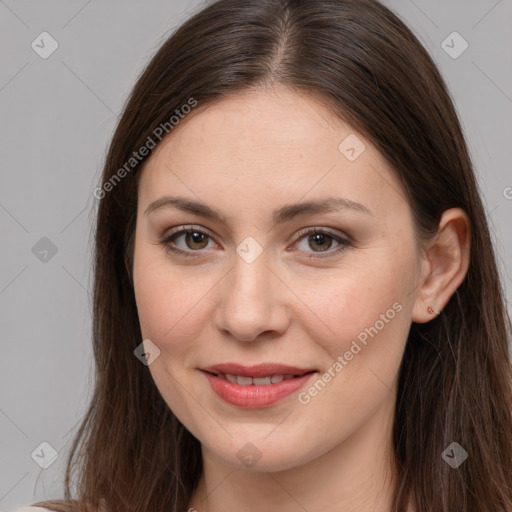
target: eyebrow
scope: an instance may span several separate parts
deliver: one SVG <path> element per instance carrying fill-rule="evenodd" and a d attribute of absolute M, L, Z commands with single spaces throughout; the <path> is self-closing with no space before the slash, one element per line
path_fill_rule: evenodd
<path fill-rule="evenodd" d="M 273 221 L 274 225 L 285 223 L 297 217 L 321 213 L 335 212 L 347 209 L 359 212 L 367 215 L 374 216 L 372 211 L 362 204 L 345 198 L 330 198 L 293 204 L 284 206 L 278 209 L 273 211 Z M 227 224 L 225 217 L 204 203 L 197 201 L 177 196 L 164 196 L 149 204 L 144 213 L 146 215 L 165 207 L 171 207 L 206 218 L 218 221 L 224 224 Z"/>

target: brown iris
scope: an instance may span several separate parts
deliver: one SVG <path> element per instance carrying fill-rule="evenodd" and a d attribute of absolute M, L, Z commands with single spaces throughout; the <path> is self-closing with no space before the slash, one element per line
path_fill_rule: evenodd
<path fill-rule="evenodd" d="M 308 237 L 308 241 L 312 249 L 319 249 L 319 251 L 323 251 L 329 249 L 332 244 L 332 238 L 328 235 L 320 233 L 316 233 Z M 315 245 L 311 245 L 312 241 Z"/>
<path fill-rule="evenodd" d="M 205 248 L 208 242 L 208 235 L 193 231 L 191 232 L 187 232 L 185 238 L 187 246 L 191 249 L 201 249 Z"/>

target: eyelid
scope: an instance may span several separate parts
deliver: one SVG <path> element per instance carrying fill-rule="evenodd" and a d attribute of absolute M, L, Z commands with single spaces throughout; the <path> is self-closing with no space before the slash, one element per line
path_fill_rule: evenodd
<path fill-rule="evenodd" d="M 312 226 L 303 228 L 293 235 L 293 240 L 296 241 L 303 237 L 305 235 L 312 233 L 321 233 L 329 235 L 337 239 L 343 239 L 347 242 L 353 243 L 352 242 L 351 238 L 346 234 L 337 230 L 323 226 Z"/>
<path fill-rule="evenodd" d="M 215 237 L 208 229 L 201 226 L 195 225 L 181 225 L 173 228 L 164 235 L 165 238 L 168 238 L 176 234 L 183 234 L 190 231 L 196 231 L 209 236 L 210 238 L 215 239 Z"/>
<path fill-rule="evenodd" d="M 186 234 L 192 232 L 197 232 L 206 235 L 210 239 L 216 243 L 216 237 L 208 229 L 201 226 L 191 225 L 181 225 L 174 228 L 167 232 L 162 237 L 160 241 L 162 242 L 169 241 L 174 237 L 178 237 Z M 185 252 L 202 252 L 200 251 L 193 251 L 182 251 Z"/>

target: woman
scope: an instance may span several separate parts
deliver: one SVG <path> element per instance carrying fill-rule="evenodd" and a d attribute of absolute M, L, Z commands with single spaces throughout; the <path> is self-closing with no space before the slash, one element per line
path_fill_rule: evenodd
<path fill-rule="evenodd" d="M 511 368 L 507 347 L 510 328 L 485 215 L 462 131 L 444 82 L 426 50 L 395 15 L 374 0 L 217 0 L 190 19 L 165 42 L 136 83 L 112 140 L 100 188 L 95 251 L 94 348 L 97 373 L 94 397 L 73 445 L 66 474 L 67 500 L 34 504 L 51 510 L 158 511 L 302 510 L 345 511 L 512 511 L 512 472 Z M 70 490 L 73 470 L 77 472 L 75 500 Z"/>

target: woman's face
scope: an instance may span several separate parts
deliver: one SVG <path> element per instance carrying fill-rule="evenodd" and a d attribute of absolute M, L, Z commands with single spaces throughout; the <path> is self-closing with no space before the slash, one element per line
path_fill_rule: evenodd
<path fill-rule="evenodd" d="M 398 179 L 372 144 L 335 116 L 320 102 L 285 89 L 234 94 L 184 119 L 154 151 L 140 177 L 134 260 L 134 285 L 143 339 L 150 354 L 155 345 L 161 352 L 148 367 L 159 391 L 174 414 L 199 441 L 210 456 L 234 466 L 270 471 L 287 469 L 312 460 L 362 434 L 377 436 L 390 428 L 395 398 L 397 374 L 418 294 L 417 287 L 424 269 L 414 233 L 412 213 Z M 190 233 L 175 233 L 185 227 Z M 293 368 L 270 367 L 282 364 Z M 220 368 L 216 365 L 241 365 Z"/>

